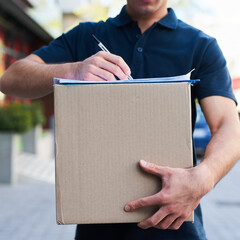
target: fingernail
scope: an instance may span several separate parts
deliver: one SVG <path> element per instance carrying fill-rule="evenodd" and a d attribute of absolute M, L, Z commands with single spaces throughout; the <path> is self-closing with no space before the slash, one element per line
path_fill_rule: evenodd
<path fill-rule="evenodd" d="M 143 160 L 140 160 L 140 164 L 143 166 L 146 166 L 147 164 L 147 162 Z"/>
<path fill-rule="evenodd" d="M 124 211 L 128 211 L 127 212 L 131 210 L 130 206 L 128 205 L 126 205 L 124 209 L 126 210 Z"/>

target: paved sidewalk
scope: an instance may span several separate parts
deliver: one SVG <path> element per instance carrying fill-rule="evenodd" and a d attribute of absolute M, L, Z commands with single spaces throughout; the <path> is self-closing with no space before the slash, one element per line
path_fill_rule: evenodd
<path fill-rule="evenodd" d="M 0 240 L 69 240 L 74 239 L 75 226 L 71 225 L 57 226 L 55 218 L 55 200 L 54 177 L 54 160 L 50 158 L 28 154 L 22 154 L 18 157 L 19 181 L 17 184 L 12 186 L 0 184 Z M 239 189 L 240 177 L 240 163 L 239 161 L 229 174 L 203 199 L 202 204 L 207 235 L 209 240 L 240 240 L 240 193 Z"/>
<path fill-rule="evenodd" d="M 54 160 L 33 155 L 34 154 L 21 154 L 18 158 L 18 164 L 19 180 L 17 184 L 12 186 L 8 185 L 0 184 L 0 240 L 69 240 L 74 239 L 75 227 L 74 225 L 57 225 L 55 215 L 55 198 L 54 175 Z"/>
<path fill-rule="evenodd" d="M 18 156 L 17 163 L 17 167 L 19 176 L 21 177 L 21 176 L 30 178 L 53 184 L 55 184 L 55 162 L 54 158 L 50 158 L 50 157 L 36 155 L 28 153 L 22 153 Z"/>
<path fill-rule="evenodd" d="M 209 240 L 240 240 L 240 159 L 232 170 L 217 184 L 215 188 L 202 199 L 202 207 L 206 232 Z"/>

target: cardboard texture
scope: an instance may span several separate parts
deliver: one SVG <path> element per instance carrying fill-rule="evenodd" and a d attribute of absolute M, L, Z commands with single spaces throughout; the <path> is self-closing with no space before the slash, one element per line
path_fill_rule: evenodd
<path fill-rule="evenodd" d="M 164 166 L 177 167 L 192 167 L 193 162 L 192 145 L 190 83 L 146 83 L 142 84 L 70 85 L 54 85 L 55 103 L 55 135 L 56 157 L 56 190 L 57 220 L 58 224 L 106 223 L 139 222 L 149 217 L 154 212 L 154 208 L 146 208 L 129 213 L 124 211 L 124 207 L 127 202 L 156 193 L 161 189 L 160 180 L 154 176 L 143 172 L 140 168 L 138 162 L 142 159 Z M 190 216 L 189 221 L 193 221 L 193 215 Z"/>

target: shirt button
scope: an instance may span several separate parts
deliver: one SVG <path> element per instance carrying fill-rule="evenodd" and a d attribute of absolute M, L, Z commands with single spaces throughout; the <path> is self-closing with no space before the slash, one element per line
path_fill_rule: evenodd
<path fill-rule="evenodd" d="M 139 34 L 137 34 L 136 37 L 138 39 L 140 39 L 141 35 Z"/>
<path fill-rule="evenodd" d="M 137 50 L 139 53 L 143 52 L 143 48 L 139 47 L 138 46 Z"/>

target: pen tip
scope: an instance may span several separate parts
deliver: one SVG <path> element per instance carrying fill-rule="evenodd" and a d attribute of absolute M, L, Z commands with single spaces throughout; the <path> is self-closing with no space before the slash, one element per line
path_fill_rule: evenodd
<path fill-rule="evenodd" d="M 97 43 L 99 44 L 100 42 L 94 34 L 92 34 L 92 36 Z"/>

